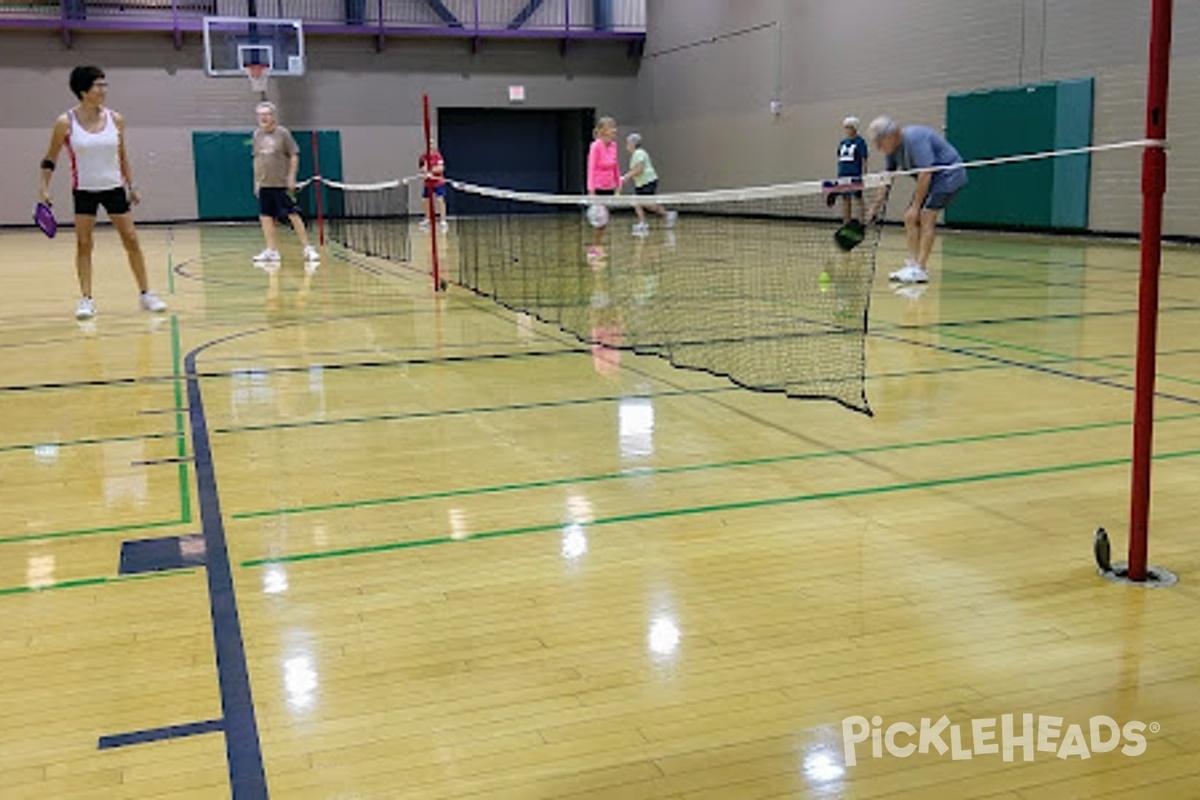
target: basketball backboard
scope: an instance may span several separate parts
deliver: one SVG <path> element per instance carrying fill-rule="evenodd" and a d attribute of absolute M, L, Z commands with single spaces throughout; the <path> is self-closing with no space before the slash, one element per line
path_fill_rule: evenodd
<path fill-rule="evenodd" d="M 303 26 L 301 20 L 233 17 L 204 17 L 203 24 L 206 74 L 215 77 L 246 77 L 248 66 L 261 65 L 269 68 L 271 77 L 298 77 L 305 73 L 305 56 Z"/>

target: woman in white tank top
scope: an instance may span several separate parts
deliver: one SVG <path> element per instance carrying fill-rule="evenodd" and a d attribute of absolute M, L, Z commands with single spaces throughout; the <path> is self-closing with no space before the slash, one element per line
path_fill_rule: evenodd
<path fill-rule="evenodd" d="M 96 311 L 92 295 L 92 269 L 93 233 L 99 208 L 103 206 L 119 233 L 140 292 L 139 302 L 142 309 L 155 312 L 166 311 L 166 304 L 149 290 L 144 258 L 135 230 L 131 209 L 141 199 L 134 187 L 124 144 L 124 122 L 119 114 L 104 106 L 107 84 L 103 71 L 93 66 L 79 66 L 71 72 L 70 86 L 80 103 L 56 120 L 47 154 L 41 165 L 40 200 L 50 204 L 49 184 L 62 148 L 67 147 L 71 162 L 77 247 L 76 265 L 81 295 L 76 311 L 77 320 L 94 318 Z"/>

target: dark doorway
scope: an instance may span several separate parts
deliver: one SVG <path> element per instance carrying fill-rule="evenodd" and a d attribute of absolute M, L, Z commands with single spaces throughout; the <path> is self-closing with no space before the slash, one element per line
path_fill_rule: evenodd
<path fill-rule="evenodd" d="M 454 179 L 491 187 L 558 194 L 585 194 L 586 152 L 591 139 L 594 109 L 509 109 L 449 108 L 438 111 L 438 144 L 447 164 L 446 173 Z M 452 190 L 448 197 L 449 214 L 461 216 L 513 211 L 512 205 Z"/>

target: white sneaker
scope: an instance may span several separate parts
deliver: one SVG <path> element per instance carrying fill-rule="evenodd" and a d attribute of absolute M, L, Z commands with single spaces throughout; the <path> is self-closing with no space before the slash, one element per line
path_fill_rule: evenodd
<path fill-rule="evenodd" d="M 667 213 L 665 220 L 665 226 L 669 229 L 674 227 L 677 221 L 678 217 L 678 212 L 672 210 Z"/>
<path fill-rule="evenodd" d="M 76 320 L 88 320 L 93 318 L 96 313 L 96 307 L 92 298 L 84 297 L 79 300 L 75 314 Z"/>
<path fill-rule="evenodd" d="M 278 251 L 270 248 L 266 248 L 252 259 L 255 263 L 274 262 L 280 261 L 280 255 Z"/>
<path fill-rule="evenodd" d="M 430 228 L 428 219 L 423 217 L 419 220 L 418 225 L 419 230 L 423 232 L 428 232 Z"/>
<path fill-rule="evenodd" d="M 648 223 L 642 222 L 638 222 L 633 225 L 632 230 L 632 234 L 637 237 L 644 237 L 649 235 L 649 227 Z"/>
<path fill-rule="evenodd" d="M 319 251 L 311 245 L 307 245 L 303 251 L 304 257 L 307 262 L 313 262 L 320 261 L 321 257 Z"/>
<path fill-rule="evenodd" d="M 911 284 L 916 283 L 926 283 L 929 279 L 928 273 L 917 264 L 909 264 L 903 268 L 890 274 L 888 278 L 892 281 Z"/>
<path fill-rule="evenodd" d="M 141 292 L 140 303 L 142 309 L 148 311 L 158 313 L 167 311 L 167 304 L 151 291 Z"/>
<path fill-rule="evenodd" d="M 448 221 L 443 219 L 439 224 L 439 231 L 442 233 L 448 233 L 449 229 Z"/>

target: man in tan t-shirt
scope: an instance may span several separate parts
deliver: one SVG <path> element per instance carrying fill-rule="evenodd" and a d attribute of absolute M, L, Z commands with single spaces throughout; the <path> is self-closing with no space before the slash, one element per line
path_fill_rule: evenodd
<path fill-rule="evenodd" d="M 262 102 L 256 108 L 258 127 L 253 136 L 254 186 L 259 205 L 260 222 L 266 242 L 266 249 L 253 258 L 256 264 L 269 264 L 281 261 L 277 246 L 276 220 L 289 220 L 303 247 L 305 259 L 312 269 L 320 259 L 319 253 L 309 242 L 304 223 L 295 201 L 296 177 L 299 164 L 298 148 L 289 130 L 276 122 L 276 107 L 271 102 Z"/>

